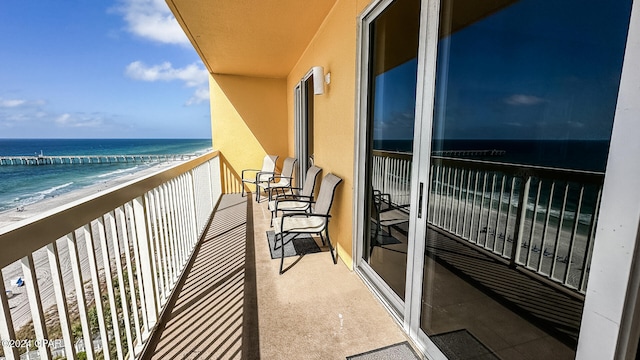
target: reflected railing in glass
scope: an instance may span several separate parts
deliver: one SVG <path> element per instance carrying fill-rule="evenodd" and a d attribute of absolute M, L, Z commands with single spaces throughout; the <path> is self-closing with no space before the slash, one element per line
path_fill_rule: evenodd
<path fill-rule="evenodd" d="M 430 199 L 427 219 L 430 226 L 507 261 L 514 267 L 519 266 L 581 294 L 585 293 L 588 280 L 589 269 L 604 175 L 600 172 L 584 171 L 433 156 L 430 172 Z M 389 195 L 394 206 L 409 204 L 411 157 L 410 153 L 375 151 L 372 181 L 373 188 Z"/>

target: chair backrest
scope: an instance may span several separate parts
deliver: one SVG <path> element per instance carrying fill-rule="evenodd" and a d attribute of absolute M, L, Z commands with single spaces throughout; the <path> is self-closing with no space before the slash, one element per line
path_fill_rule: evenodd
<path fill-rule="evenodd" d="M 281 174 L 282 178 L 278 181 L 281 182 L 286 183 L 290 183 L 297 160 L 298 159 L 289 157 L 284 160 L 283 168 Z"/>
<path fill-rule="evenodd" d="M 319 194 L 314 208 L 314 213 L 319 214 L 328 215 L 330 211 L 334 198 L 336 188 L 343 180 L 339 177 L 338 177 L 331 173 L 328 173 L 323 179 L 321 183 L 320 188 Z"/>
<path fill-rule="evenodd" d="M 322 169 L 316 166 L 311 166 L 307 171 L 304 184 L 301 190 L 300 195 L 307 197 L 312 197 L 314 194 L 317 178 L 320 173 Z"/>
<path fill-rule="evenodd" d="M 276 162 L 278 158 L 278 155 L 266 155 L 263 160 L 263 164 L 261 170 L 261 172 L 274 172 L 275 170 Z"/>
<path fill-rule="evenodd" d="M 262 167 L 260 171 L 263 172 L 270 173 L 274 173 L 275 171 L 276 162 L 278 158 L 278 155 L 266 155 L 263 160 L 263 164 Z M 270 174 L 261 174 L 259 177 L 258 181 L 267 181 L 274 175 Z"/>

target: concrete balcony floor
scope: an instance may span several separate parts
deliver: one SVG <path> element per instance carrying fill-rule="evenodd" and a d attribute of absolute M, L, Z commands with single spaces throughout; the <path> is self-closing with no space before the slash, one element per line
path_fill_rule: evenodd
<path fill-rule="evenodd" d="M 170 304 L 164 319 L 146 351 L 145 359 L 339 359 L 407 340 L 401 328 L 355 273 L 351 272 L 339 259 L 335 266 L 328 251 L 296 257 L 285 258 L 285 266 L 290 268 L 282 275 L 278 275 L 279 259 L 271 259 L 266 233 L 269 228 L 270 215 L 265 201 L 257 203 L 249 197 L 243 198 L 236 194 L 223 196 L 209 228 Z"/>

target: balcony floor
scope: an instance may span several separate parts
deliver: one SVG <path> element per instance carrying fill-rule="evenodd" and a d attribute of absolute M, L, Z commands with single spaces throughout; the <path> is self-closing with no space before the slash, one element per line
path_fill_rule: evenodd
<path fill-rule="evenodd" d="M 285 259 L 285 267 L 291 266 L 283 275 L 278 275 L 279 259 L 271 259 L 266 238 L 270 216 L 265 202 L 258 203 L 236 195 L 224 195 L 206 235 L 196 253 L 182 284 L 178 285 L 174 304 L 169 305 L 165 319 L 151 342 L 144 358 L 153 359 L 207 359 L 211 358 L 278 359 L 338 359 L 408 340 L 399 326 L 356 274 L 350 271 L 340 260 L 335 266 L 328 251 Z"/>

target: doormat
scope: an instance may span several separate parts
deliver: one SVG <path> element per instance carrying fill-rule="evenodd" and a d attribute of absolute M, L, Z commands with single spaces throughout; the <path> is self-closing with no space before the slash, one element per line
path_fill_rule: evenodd
<path fill-rule="evenodd" d="M 347 360 L 418 360 L 420 359 L 409 343 L 405 341 L 401 343 L 396 344 L 377 349 L 363 353 L 346 357 Z"/>
<path fill-rule="evenodd" d="M 284 238 L 284 257 L 296 256 L 313 253 L 321 252 L 321 250 L 311 235 L 307 234 L 290 234 Z M 277 247 L 274 251 L 275 234 L 273 230 L 271 230 L 266 232 L 271 256 L 272 259 L 277 259 L 281 258 L 281 253 L 282 247 L 280 243 L 280 239 L 278 239 Z"/>
<path fill-rule="evenodd" d="M 493 352 L 480 341 L 475 336 L 465 329 L 461 329 L 455 331 L 434 335 L 429 337 L 446 356 L 450 360 L 478 359 L 480 358 L 488 360 L 499 360 L 499 358 L 493 354 Z"/>

